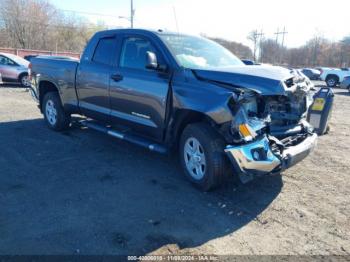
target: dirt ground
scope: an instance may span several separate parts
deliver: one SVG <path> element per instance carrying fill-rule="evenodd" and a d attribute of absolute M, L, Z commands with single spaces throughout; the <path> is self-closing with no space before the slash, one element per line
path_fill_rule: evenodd
<path fill-rule="evenodd" d="M 2 86 L 0 92 L 0 255 L 23 254 L 171 254 L 323 254 L 350 255 L 350 94 L 345 90 L 335 89 L 336 95 L 330 134 L 320 138 L 318 147 L 312 155 L 280 176 L 267 176 L 246 185 L 238 185 L 230 182 L 219 190 L 209 193 L 201 193 L 190 185 L 183 177 L 176 158 L 154 154 L 136 146 L 125 143 L 87 129 L 75 127 L 64 133 L 57 133 L 47 129 L 35 104 L 24 89 Z"/>

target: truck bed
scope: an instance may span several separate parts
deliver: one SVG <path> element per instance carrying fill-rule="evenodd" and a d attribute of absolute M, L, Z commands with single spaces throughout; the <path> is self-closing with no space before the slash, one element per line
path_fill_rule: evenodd
<path fill-rule="evenodd" d="M 35 76 L 34 82 L 35 81 L 39 82 L 44 81 L 49 81 L 52 83 L 54 83 L 60 92 L 63 99 L 62 100 L 66 101 L 72 105 L 77 105 L 78 101 L 75 88 L 76 73 L 80 61 L 74 58 L 66 57 L 44 56 L 38 56 L 40 57 L 33 58 L 31 62 L 32 66 L 32 75 Z"/>

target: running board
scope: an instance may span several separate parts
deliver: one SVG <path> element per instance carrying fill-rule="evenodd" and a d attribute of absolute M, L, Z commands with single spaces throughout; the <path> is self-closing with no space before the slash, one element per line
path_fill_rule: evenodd
<path fill-rule="evenodd" d="M 164 154 L 168 152 L 167 148 L 161 145 L 157 144 L 154 143 L 144 138 L 133 135 L 132 135 L 125 133 L 119 132 L 108 127 L 106 127 L 95 122 L 84 120 L 79 122 L 81 123 L 80 124 L 84 126 L 103 133 L 107 134 L 111 136 L 140 146 L 149 149 L 150 151 L 159 153 Z"/>

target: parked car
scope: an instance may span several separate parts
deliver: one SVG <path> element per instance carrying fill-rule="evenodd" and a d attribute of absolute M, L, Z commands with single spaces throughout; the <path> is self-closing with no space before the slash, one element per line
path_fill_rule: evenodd
<path fill-rule="evenodd" d="M 242 62 L 246 65 L 260 65 L 260 64 L 252 60 L 246 59 L 241 59 Z"/>
<path fill-rule="evenodd" d="M 350 93 L 350 76 L 348 76 L 343 78 L 345 79 L 341 82 L 340 86 L 341 88 L 345 88 L 349 90 Z"/>
<path fill-rule="evenodd" d="M 24 56 L 24 59 L 30 62 L 32 58 L 34 58 L 38 56 L 39 55 L 26 55 L 28 56 Z"/>
<path fill-rule="evenodd" d="M 320 71 L 316 69 L 308 68 L 304 68 L 300 71 L 311 80 L 318 80 L 320 79 L 321 71 Z"/>
<path fill-rule="evenodd" d="M 344 77 L 349 76 L 350 76 L 350 71 L 347 69 L 328 68 L 321 68 L 321 73 L 320 77 L 322 81 L 325 81 L 328 87 L 334 87 L 341 83 L 344 79 Z"/>
<path fill-rule="evenodd" d="M 314 93 L 312 83 L 290 70 L 271 66 L 246 66 L 235 56 L 221 45 L 204 38 L 181 34 L 132 29 L 119 29 L 97 32 L 89 42 L 80 60 L 39 57 L 32 59 L 32 95 L 38 103 L 40 109 L 49 128 L 59 132 L 70 127 L 71 114 L 83 114 L 89 118 L 79 122 L 87 127 L 144 147 L 152 151 L 164 153 L 176 148 L 185 174 L 192 183 L 204 190 L 215 188 L 224 182 L 227 175 L 237 175 L 244 184 L 259 176 L 274 173 L 279 173 L 304 159 L 316 147 L 317 135 L 313 128 L 306 120 L 307 116 L 317 125 L 320 119 L 328 119 L 331 104 Z M 314 110 L 323 117 L 313 118 L 308 112 L 315 98 L 318 102 Z M 230 159 L 233 170 L 231 174 Z M 328 92 L 321 91 L 323 96 Z"/>
<path fill-rule="evenodd" d="M 0 74 L 1 72 L 3 82 L 17 82 L 21 84 L 21 85 L 25 87 L 29 87 L 30 86 L 30 82 L 28 76 L 28 70 L 29 62 L 26 60 L 18 56 L 12 54 L 4 53 L 0 53 Z"/>
<path fill-rule="evenodd" d="M 0 72 L 0 85 L 3 84 L 2 80 L 2 76 Z"/>

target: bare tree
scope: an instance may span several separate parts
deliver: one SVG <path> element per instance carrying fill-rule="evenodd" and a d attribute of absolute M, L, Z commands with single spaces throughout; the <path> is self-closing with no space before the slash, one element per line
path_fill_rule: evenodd
<path fill-rule="evenodd" d="M 225 40 L 226 39 L 216 38 L 209 38 L 212 40 L 220 44 L 225 47 L 229 50 L 234 54 L 243 59 L 244 58 L 251 59 L 253 56 L 252 51 L 249 47 L 237 42 Z"/>
<path fill-rule="evenodd" d="M 0 0 L 0 46 L 5 47 L 43 50 L 58 51 L 68 51 L 81 52 L 91 35 L 106 26 L 100 23 L 96 25 L 79 16 L 73 15 L 66 15 L 57 9 L 46 0 Z"/>
<path fill-rule="evenodd" d="M 13 48 L 44 48 L 48 45 L 47 41 L 48 27 L 50 23 L 57 16 L 57 11 L 49 2 L 41 0 L 2 0 L 0 6 L 0 20 L 1 20 L 9 42 Z"/>
<path fill-rule="evenodd" d="M 259 36 L 257 30 L 253 30 L 255 31 L 251 31 L 248 35 L 247 39 L 253 42 L 253 58 L 255 62 L 256 60 L 256 55 L 258 47 L 258 40 Z"/>

